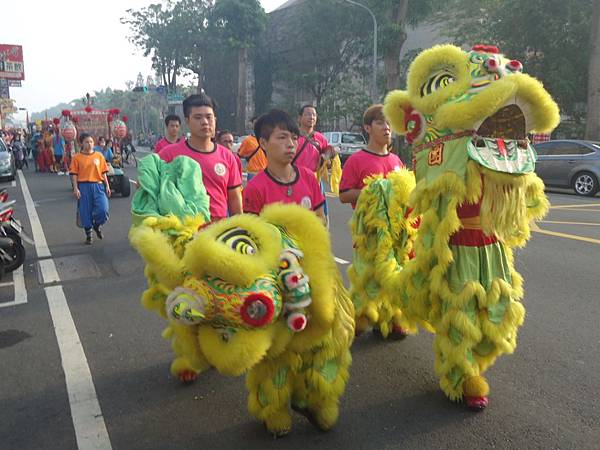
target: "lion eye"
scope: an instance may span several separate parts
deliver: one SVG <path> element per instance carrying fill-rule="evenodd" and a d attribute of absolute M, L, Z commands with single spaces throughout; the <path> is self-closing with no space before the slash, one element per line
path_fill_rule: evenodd
<path fill-rule="evenodd" d="M 422 85 L 420 91 L 421 98 L 438 90 L 447 86 L 456 80 L 452 74 L 445 71 L 442 71 L 430 77 L 427 82 Z"/>
<path fill-rule="evenodd" d="M 233 250 L 241 254 L 249 255 L 257 252 L 258 247 L 247 230 L 237 227 L 232 229 L 228 230 L 217 237 L 217 241 L 221 242 L 229 247 Z"/>

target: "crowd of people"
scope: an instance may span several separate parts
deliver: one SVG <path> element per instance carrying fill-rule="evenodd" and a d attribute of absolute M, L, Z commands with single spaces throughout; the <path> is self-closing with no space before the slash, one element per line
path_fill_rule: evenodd
<path fill-rule="evenodd" d="M 324 184 L 318 173 L 328 165 L 336 153 L 323 134 L 316 130 L 318 115 L 316 108 L 309 104 L 300 107 L 296 121 L 285 111 L 275 109 L 251 119 L 253 134 L 244 139 L 236 153 L 233 149 L 235 140 L 233 133 L 228 130 L 217 130 L 217 113 L 215 103 L 205 93 L 188 97 L 183 104 L 184 119 L 190 133 L 182 137 L 182 119 L 174 113 L 165 117 L 165 136 L 155 141 L 154 150 L 163 160 L 168 162 L 181 155 L 189 156 L 201 166 L 204 183 L 210 198 L 210 212 L 213 221 L 244 212 L 258 214 L 268 204 L 278 202 L 299 204 L 314 211 L 327 225 L 328 215 Z M 65 142 L 58 127 L 49 126 L 29 134 L 22 129 L 3 132 L 3 140 L 14 153 L 17 168 L 29 167 L 28 160 L 32 162 L 36 172 L 44 172 L 71 175 L 74 194 L 78 201 L 79 222 L 84 229 L 87 243 L 92 244 L 92 229 L 102 239 L 101 227 L 108 217 L 108 198 L 111 192 L 105 175 L 110 173 L 111 163 L 119 153 L 112 140 L 100 135 L 94 143 L 94 137 L 85 133 L 81 134 L 76 142 Z M 386 174 L 403 166 L 399 158 L 389 150 L 391 142 L 391 129 L 383 114 L 382 105 L 374 105 L 365 111 L 363 126 L 370 139 L 366 147 L 349 158 L 342 172 L 339 200 L 343 203 L 349 203 L 354 207 L 365 177 L 375 174 Z M 88 189 L 87 183 L 93 184 L 95 189 Z M 247 181 L 243 187 L 244 171 Z"/>
<path fill-rule="evenodd" d="M 274 109 L 260 116 L 252 118 L 253 134 L 244 139 L 237 152 L 233 152 L 234 136 L 229 130 L 217 130 L 216 107 L 212 99 L 204 94 L 189 96 L 183 103 L 184 120 L 190 131 L 188 138 L 180 136 L 181 118 L 176 115 L 170 115 L 165 118 L 166 135 L 155 145 L 155 152 L 165 161 L 169 162 L 178 156 L 185 155 L 195 160 L 202 168 L 203 180 L 211 201 L 211 216 L 213 221 L 242 212 L 257 214 L 268 204 L 277 202 L 298 204 L 313 211 L 327 224 L 327 202 L 324 193 L 324 184 L 318 175 L 336 155 L 336 150 L 329 143 L 324 135 L 316 130 L 318 115 L 316 108 L 311 103 L 300 107 L 296 121 L 285 111 Z M 386 174 L 403 166 L 400 158 L 390 151 L 392 139 L 391 127 L 383 115 L 383 104 L 370 106 L 364 113 L 363 128 L 370 138 L 365 148 L 349 157 L 343 169 L 340 185 L 340 201 L 354 206 L 366 177 L 376 174 Z M 247 176 L 247 184 L 242 187 L 244 165 Z"/>

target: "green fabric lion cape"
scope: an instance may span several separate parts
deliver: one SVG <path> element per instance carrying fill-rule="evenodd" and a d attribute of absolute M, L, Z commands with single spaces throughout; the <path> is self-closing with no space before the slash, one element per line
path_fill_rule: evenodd
<path fill-rule="evenodd" d="M 349 272 L 358 328 L 370 325 L 379 327 L 383 334 L 398 325 L 410 331 L 418 324 L 434 332 L 435 369 L 443 391 L 453 401 L 463 400 L 473 410 L 487 407 L 489 387 L 483 373 L 501 355 L 515 351 L 518 329 L 524 321 L 522 278 L 514 269 L 513 248 L 524 246 L 530 235 L 530 221 L 542 218 L 548 208 L 543 182 L 534 174 L 536 154 L 527 137 L 527 133 L 552 131 L 559 122 L 559 109 L 540 82 L 522 72 L 522 64 L 499 53 L 497 47 L 478 45 L 469 52 L 448 44 L 425 50 L 414 59 L 409 71 L 406 90 L 389 92 L 383 110 L 394 130 L 412 144 L 414 173 L 405 170 L 392 176 L 370 178 L 361 194 L 351 225 L 355 249 L 354 263 Z M 414 249 L 414 259 L 406 258 Z"/>

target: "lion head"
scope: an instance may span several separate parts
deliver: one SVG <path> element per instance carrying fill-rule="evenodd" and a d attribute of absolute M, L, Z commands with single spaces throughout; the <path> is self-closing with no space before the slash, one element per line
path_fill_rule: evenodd
<path fill-rule="evenodd" d="M 424 51 L 417 56 L 409 68 L 406 91 L 393 91 L 386 98 L 384 111 L 394 129 L 416 147 L 449 136 L 456 136 L 462 133 L 474 136 L 473 143 L 474 147 L 488 147 L 504 156 L 508 153 L 531 159 L 528 165 L 520 167 L 521 172 L 532 172 L 535 156 L 526 139 L 528 132 L 549 132 L 556 127 L 560 119 L 558 107 L 539 81 L 524 73 L 522 64 L 503 55 L 493 46 L 478 45 L 468 52 L 452 45 L 440 45 Z"/>
<path fill-rule="evenodd" d="M 260 216 L 240 215 L 215 223 L 201 230 L 186 244 L 183 256 L 179 258 L 175 252 L 168 251 L 167 237 L 162 232 L 145 229 L 143 225 L 131 233 L 131 242 L 146 261 L 158 280 L 169 291 L 163 304 L 169 321 L 197 329 L 198 345 L 209 363 L 225 375 L 241 375 L 266 358 L 275 358 L 288 349 L 301 352 L 315 347 L 331 332 L 335 317 L 337 295 L 340 288 L 336 266 L 331 254 L 329 237 L 325 229 L 313 213 L 295 205 L 275 205 L 266 208 Z"/>

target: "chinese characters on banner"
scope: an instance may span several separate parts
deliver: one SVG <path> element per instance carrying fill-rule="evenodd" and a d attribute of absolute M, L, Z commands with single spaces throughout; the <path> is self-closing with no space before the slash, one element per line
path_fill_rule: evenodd
<path fill-rule="evenodd" d="M 24 80 L 24 72 L 23 53 L 22 46 L 18 45 L 0 44 L 0 78 L 15 80 Z"/>

